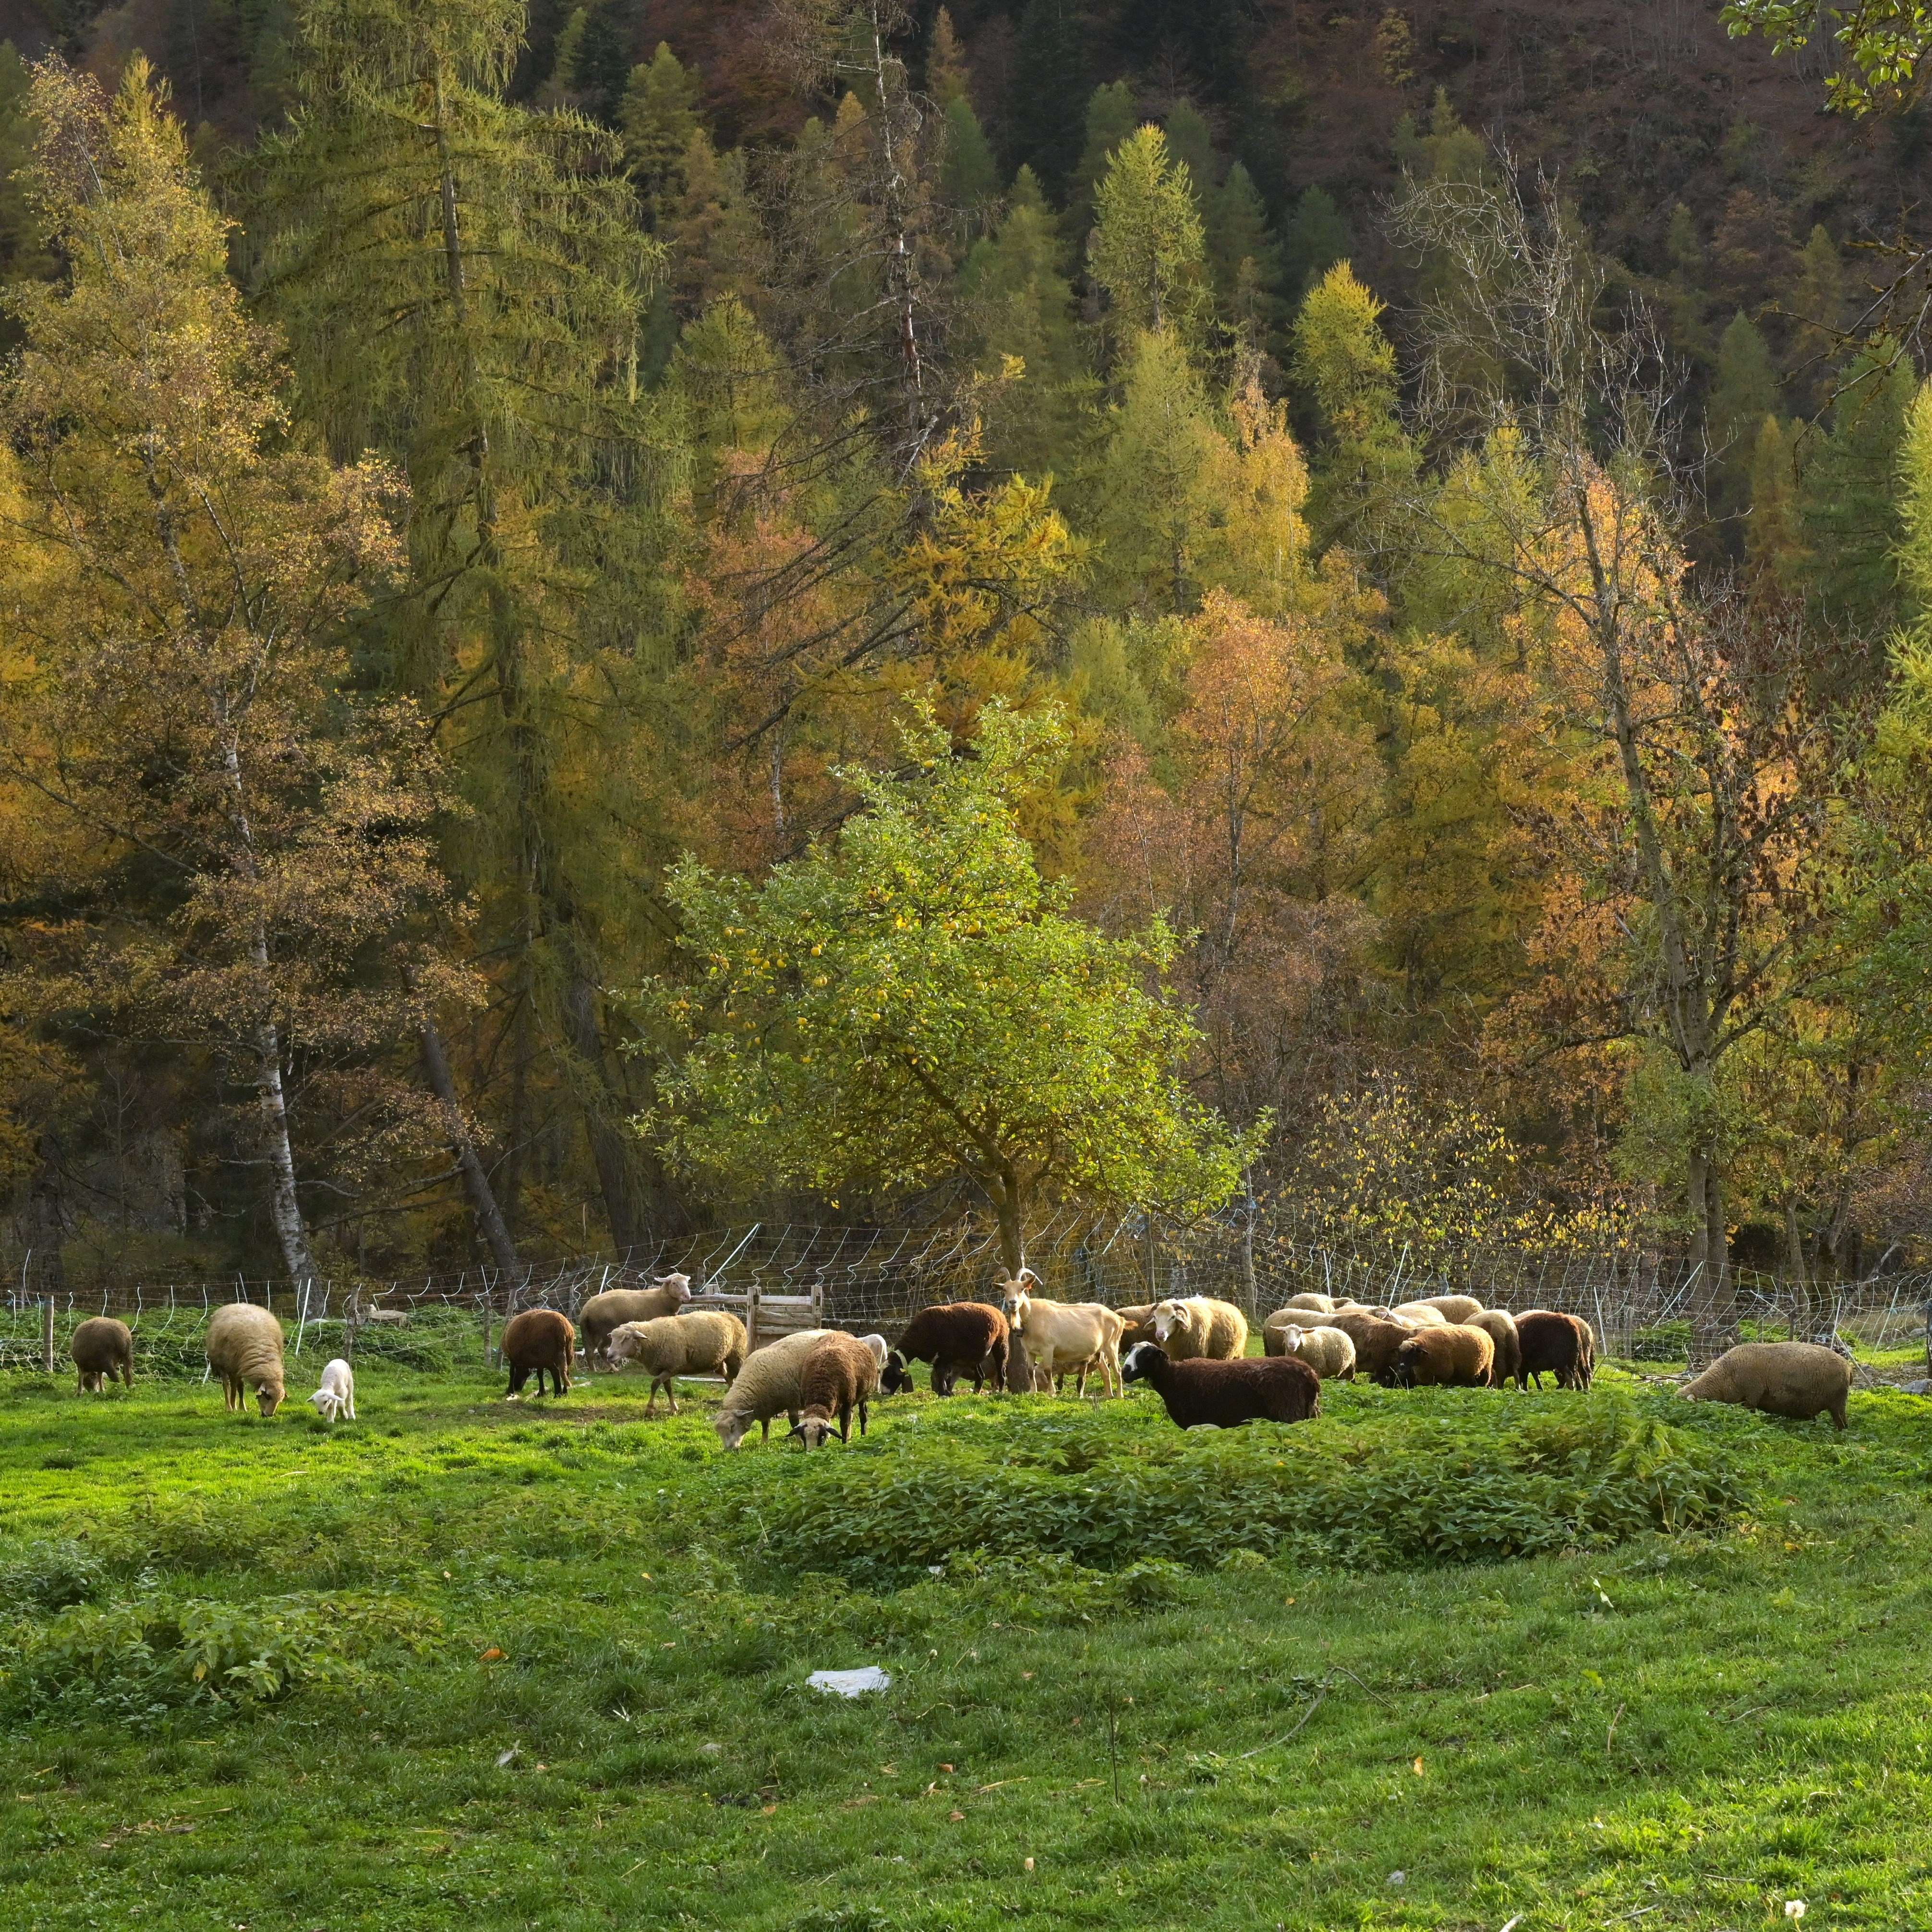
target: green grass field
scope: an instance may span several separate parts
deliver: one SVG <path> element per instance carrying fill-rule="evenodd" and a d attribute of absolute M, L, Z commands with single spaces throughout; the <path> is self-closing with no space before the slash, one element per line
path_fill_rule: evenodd
<path fill-rule="evenodd" d="M 868 1928 L 1006 1926 L 1544 1928 L 1780 1926 L 1802 1898 L 1806 1928 L 1932 1926 L 1928 1474 L 1932 1408 L 1902 1394 L 1855 1395 L 1849 1434 L 1687 1404 L 1606 1373 L 1596 1397 L 1331 1389 L 1312 1424 L 1182 1437 L 1148 1395 L 1112 1402 L 896 1399 L 850 1450 L 717 1450 L 703 1393 L 678 1420 L 644 1424 L 637 1384 L 603 1379 L 560 1401 L 506 1405 L 482 1370 L 368 1365 L 359 1377 L 360 1423 L 331 1432 L 297 1406 L 272 1422 L 224 1417 L 217 1389 L 154 1380 L 100 1401 L 32 1376 L 0 1384 L 0 1922 L 7 1927 Z M 808 1671 L 871 1663 L 892 1673 L 890 1691 L 849 1703 L 806 1688 Z"/>

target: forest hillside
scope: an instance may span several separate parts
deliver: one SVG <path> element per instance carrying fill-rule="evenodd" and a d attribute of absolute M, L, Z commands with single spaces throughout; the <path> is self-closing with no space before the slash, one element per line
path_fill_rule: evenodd
<path fill-rule="evenodd" d="M 1010 1265 L 1040 1215 L 1088 1204 L 1194 1220 L 1258 1198 L 1310 1237 L 1440 1254 L 1515 1247 L 1754 1264 L 1806 1282 L 1902 1265 L 1928 1241 L 1932 397 L 1922 366 L 1929 115 L 1906 84 L 1850 112 L 1832 44 L 1778 50 L 1691 0 L 1414 7 L 1172 0 L 133 0 L 116 8 L 0 0 L 0 1259 L 22 1292 L 143 1278 L 424 1271 L 634 1250 L 734 1214 L 833 1222 L 970 1209 L 998 1226 Z"/>

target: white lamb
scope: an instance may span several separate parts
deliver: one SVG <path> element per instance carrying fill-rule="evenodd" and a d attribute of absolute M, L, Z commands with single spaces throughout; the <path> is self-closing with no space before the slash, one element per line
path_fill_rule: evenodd
<path fill-rule="evenodd" d="M 308 1400 L 316 1408 L 320 1416 L 332 1423 L 340 1420 L 345 1414 L 349 1420 L 356 1420 L 353 1374 L 350 1364 L 343 1358 L 330 1360 L 322 1372 L 320 1387 Z"/>

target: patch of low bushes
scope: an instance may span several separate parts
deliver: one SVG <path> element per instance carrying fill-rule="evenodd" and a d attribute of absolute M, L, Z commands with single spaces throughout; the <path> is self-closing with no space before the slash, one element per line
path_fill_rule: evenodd
<path fill-rule="evenodd" d="M 1151 1562 L 1205 1569 L 1238 1549 L 1358 1569 L 1498 1559 L 1612 1545 L 1639 1532 L 1709 1528 L 1742 1513 L 1745 1492 L 1723 1450 L 1645 1412 L 1622 1391 L 1606 1390 L 1561 1406 L 1468 1400 L 1454 1391 L 1360 1398 L 1358 1426 L 1323 1424 L 1193 1435 L 1127 1433 L 1102 1418 L 1069 1425 L 1040 1416 L 1024 1436 L 993 1432 L 982 1443 L 950 1428 L 896 1441 L 891 1455 L 828 1456 L 740 1514 L 739 1534 L 767 1561 L 788 1570 L 830 1571 L 867 1589 L 890 1589 L 966 1557 L 979 1564 L 1057 1554 L 1090 1571 L 1114 1573 Z"/>

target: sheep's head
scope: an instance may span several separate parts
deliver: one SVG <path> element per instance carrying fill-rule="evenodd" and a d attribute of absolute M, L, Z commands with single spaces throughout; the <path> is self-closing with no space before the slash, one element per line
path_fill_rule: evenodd
<path fill-rule="evenodd" d="M 1137 1344 L 1130 1350 L 1122 1366 L 1123 1377 L 1126 1382 L 1144 1380 L 1152 1372 L 1156 1358 L 1164 1359 L 1164 1352 L 1156 1342 L 1144 1342 Z"/>
<path fill-rule="evenodd" d="M 908 1360 L 901 1351 L 893 1348 L 887 1354 L 880 1374 L 880 1391 L 883 1396 L 911 1390 L 914 1384 Z"/>
<path fill-rule="evenodd" d="M 1185 1324 L 1188 1313 L 1178 1300 L 1171 1299 L 1156 1304 L 1149 1319 L 1158 1340 L 1164 1343 L 1178 1328 Z"/>
<path fill-rule="evenodd" d="M 692 1292 L 688 1275 L 682 1273 L 674 1273 L 653 1279 L 651 1286 L 670 1291 L 673 1300 L 680 1304 L 692 1298 Z"/>
<path fill-rule="evenodd" d="M 1305 1331 L 1299 1324 L 1290 1324 L 1284 1326 L 1282 1334 L 1284 1351 L 1289 1354 L 1298 1354 L 1300 1352 Z"/>
<path fill-rule="evenodd" d="M 722 1413 L 714 1417 L 712 1426 L 718 1436 L 722 1448 L 734 1451 L 741 1444 L 748 1426 L 748 1418 L 741 1414 Z"/>
<path fill-rule="evenodd" d="M 608 1358 L 615 1360 L 635 1360 L 641 1352 L 641 1345 L 636 1332 L 640 1324 L 624 1324 L 614 1329 L 606 1339 L 604 1351 Z"/>
<path fill-rule="evenodd" d="M 1418 1364 L 1426 1352 L 1426 1345 L 1418 1337 L 1406 1341 L 1400 1345 L 1390 1366 L 1389 1374 L 1393 1385 L 1407 1388 L 1414 1387 Z"/>
<path fill-rule="evenodd" d="M 285 1396 L 285 1384 L 279 1377 L 260 1384 L 257 1389 L 258 1408 L 263 1418 L 272 1418 Z"/>
<path fill-rule="evenodd" d="M 808 1451 L 821 1446 L 835 1434 L 836 1425 L 830 1417 L 806 1415 L 790 1430 L 790 1438 L 799 1441 Z"/>

